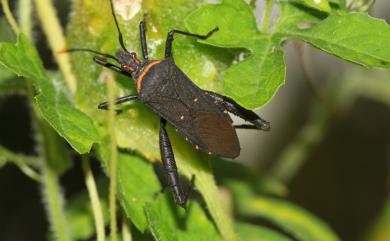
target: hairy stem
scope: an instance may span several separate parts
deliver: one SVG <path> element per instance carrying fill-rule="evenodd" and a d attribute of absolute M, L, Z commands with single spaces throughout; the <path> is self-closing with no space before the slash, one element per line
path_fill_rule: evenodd
<path fill-rule="evenodd" d="M 63 148 L 62 142 L 57 141 L 58 136 L 55 132 L 43 119 L 40 115 L 38 108 L 35 103 L 34 96 L 34 89 L 31 80 L 26 80 L 27 95 L 30 102 L 32 121 L 37 133 L 37 145 L 40 152 L 40 156 L 43 160 L 42 165 L 40 165 L 42 189 L 42 194 L 46 203 L 46 207 L 51 227 L 52 227 L 56 240 L 63 241 L 71 241 L 71 236 L 68 227 L 64 207 L 64 201 L 61 187 L 59 181 L 60 174 L 50 164 L 56 159 L 58 154 L 57 150 Z M 24 15 L 19 18 L 23 30 L 27 37 L 31 38 L 32 28 L 31 18 L 32 14 L 31 0 L 24 0 L 19 3 L 19 13 Z M 60 158 L 65 159 L 62 155 Z M 16 30 L 14 34 L 18 34 Z M 13 18 L 12 15 L 9 16 Z"/>
<path fill-rule="evenodd" d="M 107 79 L 107 86 L 109 106 L 111 106 L 108 111 L 108 126 L 110 134 L 110 150 L 111 154 L 110 161 L 110 177 L 109 200 L 110 221 L 111 237 L 111 241 L 117 241 L 117 232 L 116 201 L 117 179 L 117 151 L 115 129 L 115 112 L 113 106 L 114 106 L 115 92 L 115 87 L 114 78 L 110 72 Z"/>
<path fill-rule="evenodd" d="M 95 222 L 95 226 L 97 231 L 97 241 L 105 241 L 105 230 L 103 214 L 102 209 L 100 204 L 100 200 L 98 194 L 94 177 L 90 167 L 89 159 L 87 156 L 83 156 L 83 163 L 82 163 L 84 174 L 85 181 L 91 202 Z"/>
<path fill-rule="evenodd" d="M 60 69 L 64 76 L 66 84 L 73 95 L 76 91 L 76 79 L 72 72 L 71 67 L 69 56 L 68 54 L 57 54 L 57 52 L 66 48 L 66 43 L 62 28 L 59 20 L 56 13 L 55 9 L 51 0 L 35 0 L 35 4 L 38 16 L 40 20 L 43 31 L 47 38 L 53 54 L 56 61 Z"/>
<path fill-rule="evenodd" d="M 21 171 L 27 176 L 36 181 L 39 182 L 41 181 L 41 177 L 39 173 L 31 167 L 35 167 L 37 168 L 41 166 L 40 159 L 35 157 L 26 156 L 21 154 L 14 153 L 0 145 L 0 166 L 4 163 L 8 161 L 13 163 L 18 166 Z"/>
<path fill-rule="evenodd" d="M 255 9 L 256 5 L 256 0 L 250 0 L 249 5 L 252 9 Z"/>
<path fill-rule="evenodd" d="M 1 0 L 1 3 L 3 7 L 3 10 L 7 20 L 11 26 L 16 36 L 18 36 L 20 32 L 20 29 L 17 23 L 10 10 L 9 5 L 7 0 Z"/>
<path fill-rule="evenodd" d="M 273 4 L 273 0 L 266 0 L 266 7 L 264 11 L 263 16 L 261 27 L 261 31 L 264 32 L 266 32 L 268 28 L 270 20 L 272 9 Z"/>
<path fill-rule="evenodd" d="M 134 240 L 132 238 L 130 227 L 130 223 L 128 222 L 127 221 L 125 217 L 123 218 L 122 227 L 122 240 L 125 241 L 130 241 Z"/>
<path fill-rule="evenodd" d="M 46 163 L 42 169 L 43 179 L 43 194 L 46 204 L 46 206 L 52 228 L 55 235 L 56 240 L 63 241 L 70 241 L 71 239 L 69 229 L 65 215 L 62 191 L 59 182 L 59 176 L 53 168 Z"/>
<path fill-rule="evenodd" d="M 31 19 L 32 15 L 32 0 L 19 0 L 18 5 L 19 5 L 18 10 L 18 15 L 17 13 L 19 23 L 21 27 L 21 31 L 27 36 L 30 38 L 32 33 L 32 23 Z"/>

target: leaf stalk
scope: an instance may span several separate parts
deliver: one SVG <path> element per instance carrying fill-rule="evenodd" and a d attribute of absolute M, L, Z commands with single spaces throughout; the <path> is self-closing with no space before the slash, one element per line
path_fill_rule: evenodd
<path fill-rule="evenodd" d="M 268 28 L 271 16 L 273 3 L 273 0 L 266 0 L 266 7 L 263 14 L 263 18 L 261 26 L 261 30 L 262 32 L 266 32 Z"/>
<path fill-rule="evenodd" d="M 97 233 L 97 241 L 105 241 L 105 231 L 103 214 L 97 189 L 95 180 L 92 172 L 90 166 L 90 161 L 88 156 L 83 156 L 82 164 L 84 175 L 85 181 L 92 206 L 93 216 L 94 214 L 95 225 Z"/>
<path fill-rule="evenodd" d="M 11 11 L 7 0 L 1 0 L 1 5 L 2 3 L 4 13 L 6 18 L 14 32 L 16 36 L 18 36 L 20 32 L 20 29 Z"/>

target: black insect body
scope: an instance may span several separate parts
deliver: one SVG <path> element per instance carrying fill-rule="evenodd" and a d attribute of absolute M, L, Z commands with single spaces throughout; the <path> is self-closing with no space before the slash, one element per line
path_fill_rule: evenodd
<path fill-rule="evenodd" d="M 235 128 L 269 130 L 270 124 L 258 116 L 253 112 L 242 107 L 230 98 L 208 91 L 202 90 L 191 81 L 176 65 L 172 56 L 172 44 L 175 34 L 185 35 L 195 37 L 203 40 L 208 38 L 219 29 L 217 27 L 204 36 L 178 30 L 171 30 L 168 34 L 165 52 L 165 60 L 149 60 L 145 32 L 145 25 L 143 20 L 140 24 L 140 36 L 144 62 L 140 61 L 134 52 L 130 52 L 125 48 L 122 36 L 113 9 L 113 4 L 111 0 L 111 9 L 119 35 L 119 41 L 123 50 L 119 51 L 116 57 L 111 55 L 87 49 L 68 49 L 67 52 L 80 51 L 85 51 L 99 54 L 92 59 L 97 63 L 132 78 L 137 88 L 137 95 L 124 96 L 115 100 L 115 105 L 136 99 L 141 101 L 160 116 L 160 148 L 161 156 L 169 184 L 172 187 L 176 203 L 181 206 L 185 205 L 189 192 L 183 192 L 180 183 L 174 156 L 169 138 L 165 128 L 167 122 L 173 126 L 179 133 L 197 149 L 207 153 L 223 157 L 234 158 L 240 154 L 240 147 Z M 244 125 L 234 126 L 228 112 L 232 113 L 251 123 L 250 125 Z M 99 109 L 108 109 L 108 101 L 98 105 Z M 106 57 L 115 60 L 120 66 L 107 62 Z"/>
<path fill-rule="evenodd" d="M 180 134 L 198 149 L 208 153 L 230 158 L 234 158 L 239 155 L 240 149 L 238 139 L 230 118 L 228 114 L 223 112 L 223 109 L 214 103 L 214 100 L 192 82 L 175 64 L 171 57 L 162 61 L 149 70 L 145 77 L 137 82 L 139 89 L 138 98 L 154 111 L 176 128 Z"/>

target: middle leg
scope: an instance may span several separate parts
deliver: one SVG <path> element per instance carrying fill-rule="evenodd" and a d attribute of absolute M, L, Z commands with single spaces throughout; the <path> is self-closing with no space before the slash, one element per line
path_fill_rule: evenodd
<path fill-rule="evenodd" d="M 160 152 L 163 164 L 167 177 L 169 186 L 172 188 L 174 197 L 177 204 L 184 208 L 191 188 L 189 189 L 187 193 L 183 192 L 179 179 L 179 175 L 178 173 L 175 159 L 171 144 L 167 133 L 165 129 L 166 120 L 162 118 L 160 120 L 160 131 L 159 136 Z M 190 181 L 192 182 L 191 186 L 193 186 L 193 179 Z"/>
<path fill-rule="evenodd" d="M 138 99 L 138 96 L 136 95 L 128 95 L 130 96 L 126 96 L 120 97 L 114 100 L 114 103 L 115 105 L 120 104 L 125 102 L 134 100 Z M 101 109 L 108 110 L 109 105 L 109 101 L 105 101 L 107 102 L 104 102 L 98 105 L 98 108 Z"/>

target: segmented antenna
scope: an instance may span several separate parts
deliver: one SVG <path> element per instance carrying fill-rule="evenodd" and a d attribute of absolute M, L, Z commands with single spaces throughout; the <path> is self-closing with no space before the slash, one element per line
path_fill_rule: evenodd
<path fill-rule="evenodd" d="M 119 61 L 115 56 L 97 51 L 89 49 L 83 48 L 71 48 L 69 49 L 65 49 L 57 52 L 58 54 L 62 53 L 77 52 L 90 52 L 95 54 L 100 55 L 104 57 L 112 59 L 119 63 Z"/>
<path fill-rule="evenodd" d="M 111 9 L 112 15 L 114 19 L 116 27 L 118 31 L 118 36 L 119 42 L 121 46 L 124 51 L 129 52 L 125 47 L 124 45 L 122 33 L 121 33 L 118 23 L 114 10 L 113 0 L 110 0 Z"/>

